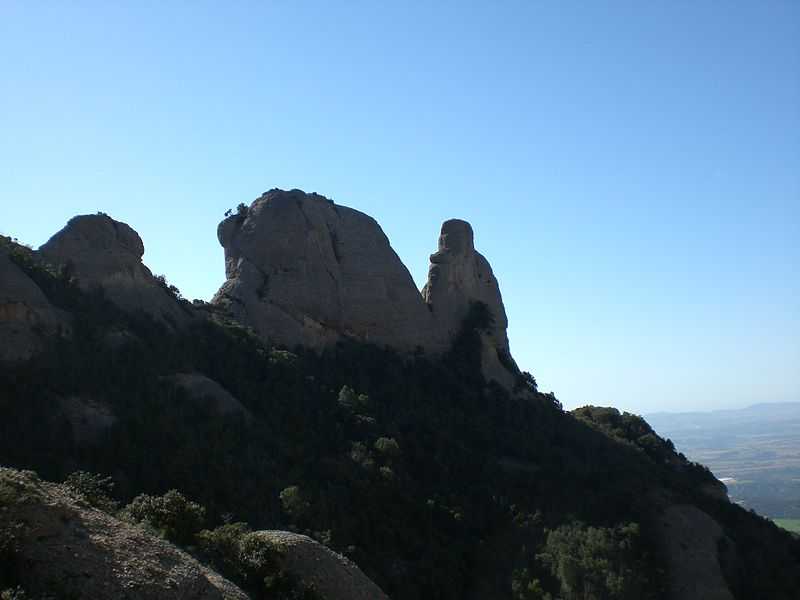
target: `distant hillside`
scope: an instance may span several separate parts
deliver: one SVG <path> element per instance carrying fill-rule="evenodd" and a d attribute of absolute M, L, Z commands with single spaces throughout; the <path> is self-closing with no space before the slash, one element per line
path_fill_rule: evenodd
<path fill-rule="evenodd" d="M 671 439 L 678 450 L 690 459 L 707 465 L 717 477 L 725 481 L 732 500 L 769 517 L 800 518 L 800 403 L 764 403 L 737 410 L 719 410 L 707 412 L 673 413 L 658 413 L 647 416 L 647 420 L 661 436 Z"/>

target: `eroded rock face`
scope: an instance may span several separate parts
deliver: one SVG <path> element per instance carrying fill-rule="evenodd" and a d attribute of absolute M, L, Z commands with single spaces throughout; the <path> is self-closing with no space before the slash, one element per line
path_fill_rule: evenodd
<path fill-rule="evenodd" d="M 52 305 L 38 286 L 19 266 L 13 262 L 5 250 L 0 249 L 0 340 L 0 361 L 14 362 L 28 359 L 42 350 L 50 337 L 61 332 L 67 333 L 69 327 L 69 316 Z"/>
<path fill-rule="evenodd" d="M 224 220 L 218 227 L 218 238 L 225 251 L 226 281 L 212 302 L 227 309 L 242 323 L 249 326 L 268 341 L 291 348 L 298 345 L 320 350 L 346 337 L 407 352 L 422 349 L 433 357 L 448 351 L 474 301 L 487 304 L 494 324 L 483 335 L 482 359 L 484 375 L 511 390 L 518 372 L 508 350 L 507 319 L 498 285 L 488 261 L 474 249 L 472 228 L 465 221 L 451 220 L 443 223 L 438 252 L 432 255 L 428 282 L 421 294 L 376 221 L 361 212 L 338 205 L 320 195 L 274 189 L 264 194 L 245 210 Z"/>
<path fill-rule="evenodd" d="M 678 600 L 735 600 L 725 580 L 720 563 L 719 551 L 720 543 L 725 538 L 725 546 L 732 546 L 732 542 L 726 538 L 720 525 L 706 513 L 694 506 L 686 504 L 676 504 L 665 509 L 658 519 L 656 524 L 662 549 L 667 560 L 670 589 L 669 599 Z"/>
<path fill-rule="evenodd" d="M 73 395 L 59 398 L 59 405 L 70 426 L 73 439 L 78 446 L 86 447 L 95 443 L 113 427 L 117 420 L 110 407 L 103 403 L 89 398 Z"/>
<path fill-rule="evenodd" d="M 508 322 L 498 283 L 489 263 L 484 256 L 475 250 L 473 230 L 468 222 L 452 218 L 442 225 L 437 252 L 431 255 L 428 281 L 422 292 L 425 300 L 431 307 L 438 326 L 446 338 L 452 340 L 456 335 L 473 302 L 483 302 L 487 307 L 493 320 L 491 327 L 483 336 L 482 358 L 484 374 L 488 379 L 494 379 L 509 388 L 514 382 L 516 367 L 510 354 L 507 332 Z"/>
<path fill-rule="evenodd" d="M 218 227 L 218 238 L 224 248 L 227 280 L 212 302 L 227 306 L 238 319 L 272 342 L 289 347 L 299 345 L 319 349 L 346 337 L 403 350 L 413 350 L 418 346 L 429 350 L 443 345 L 432 317 L 408 271 L 391 247 L 387 238 L 375 220 L 359 211 L 337 205 L 322 196 L 298 191 L 271 190 L 255 201 L 245 213 L 227 218 Z"/>
<path fill-rule="evenodd" d="M 163 287 L 141 261 L 144 251 L 144 246 L 140 237 L 132 228 L 103 214 L 77 216 L 71 219 L 64 228 L 53 236 L 39 249 L 39 253 L 47 260 L 56 265 L 63 265 L 70 269 L 81 287 L 86 290 L 96 286 L 101 287 L 110 300 L 124 310 L 130 312 L 143 311 L 157 319 L 178 326 L 186 321 L 187 313 Z"/>
<path fill-rule="evenodd" d="M 252 416 L 245 406 L 217 382 L 200 373 L 194 372 L 190 373 L 179 373 L 160 378 L 177 387 L 181 388 L 188 393 L 189 397 L 196 401 L 199 405 L 203 406 L 220 415 L 238 414 L 249 420 Z"/>
<path fill-rule="evenodd" d="M 312 584 L 322 597 L 328 600 L 388 600 L 388 596 L 373 582 L 350 560 L 306 536 L 284 531 L 259 531 L 258 535 L 278 549 L 283 556 L 282 561 L 283 568 L 300 579 L 306 584 Z"/>

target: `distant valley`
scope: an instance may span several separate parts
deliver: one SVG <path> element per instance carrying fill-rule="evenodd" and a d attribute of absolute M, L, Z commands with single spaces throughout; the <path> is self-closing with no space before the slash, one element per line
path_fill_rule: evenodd
<path fill-rule="evenodd" d="M 677 451 L 684 453 L 689 459 L 707 465 L 717 477 L 725 482 L 732 500 L 765 516 L 777 519 L 800 519 L 800 403 L 764 403 L 737 410 L 718 410 L 707 412 L 675 413 L 658 413 L 647 415 L 646 419 L 660 435 L 673 441 Z"/>

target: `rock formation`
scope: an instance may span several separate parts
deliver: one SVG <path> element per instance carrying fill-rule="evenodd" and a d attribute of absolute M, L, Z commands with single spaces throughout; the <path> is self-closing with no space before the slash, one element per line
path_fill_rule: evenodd
<path fill-rule="evenodd" d="M 218 238 L 224 248 L 227 280 L 212 302 L 227 305 L 238 319 L 272 342 L 289 347 L 297 345 L 320 349 L 346 337 L 405 350 L 413 350 L 418 346 L 428 349 L 441 345 L 430 313 L 406 268 L 395 253 L 377 222 L 361 212 L 335 204 L 320 195 L 298 191 L 271 190 L 260 197 L 244 213 L 228 217 L 218 227 Z"/>
<path fill-rule="evenodd" d="M 224 220 L 218 228 L 218 238 L 225 251 L 226 281 L 212 302 L 227 307 L 238 320 L 272 342 L 291 348 L 297 345 L 321 349 L 346 337 L 410 352 L 420 348 L 435 356 L 447 351 L 471 305 L 475 301 L 486 303 L 494 323 L 484 335 L 484 374 L 510 388 L 515 380 L 516 367 L 510 357 L 506 328 L 507 319 L 496 279 L 487 260 L 474 249 L 472 228 L 465 221 L 451 220 L 443 224 L 438 251 L 431 257 L 430 280 L 421 294 L 376 221 L 363 213 L 338 205 L 320 195 L 274 189 L 261 196 L 250 207 Z"/>
<path fill-rule="evenodd" d="M 77 446 L 84 447 L 94 444 L 113 427 L 117 420 L 111 409 L 106 403 L 75 395 L 58 398 L 58 404 L 66 420 L 69 424 L 72 437 Z"/>
<path fill-rule="evenodd" d="M 733 600 L 733 595 L 728 587 L 720 565 L 719 547 L 732 547 L 733 543 L 726 537 L 720 525 L 710 516 L 695 506 L 684 504 L 676 504 L 666 508 L 657 520 L 656 529 L 664 555 L 667 559 L 671 600 Z"/>
<path fill-rule="evenodd" d="M 0 468 L 0 488 L 3 492 L 0 504 L 0 527 L 6 535 L 13 535 L 17 557 L 26 567 L 19 570 L 24 588 L 37 596 L 58 589 L 63 597 L 168 600 L 172 599 L 221 600 L 247 600 L 248 596 L 236 586 L 173 545 L 142 528 L 125 523 L 101 511 L 91 507 L 64 486 L 45 482 L 32 473 Z"/>
<path fill-rule="evenodd" d="M 435 318 L 446 339 L 454 339 L 473 302 L 480 302 L 486 305 L 492 321 L 491 326 L 483 333 L 482 364 L 486 379 L 494 379 L 507 387 L 513 386 L 517 369 L 511 357 L 507 335 L 508 322 L 498 284 L 490 265 L 483 255 L 475 250 L 473 231 L 469 223 L 453 218 L 442 225 L 437 252 L 431 255 L 428 281 L 422 292 L 425 300 L 431 307 Z"/>
<path fill-rule="evenodd" d="M 54 264 L 66 267 L 77 280 L 81 288 L 88 290 L 98 285 L 110 300 L 124 310 L 130 312 L 143 311 L 160 321 L 175 325 L 185 323 L 188 314 L 164 288 L 141 261 L 144 251 L 144 246 L 138 234 L 126 224 L 117 221 L 104 214 L 77 216 L 71 219 L 63 229 L 50 238 L 39 250 L 42 257 Z"/>
<path fill-rule="evenodd" d="M 185 391 L 189 398 L 201 406 L 219 415 L 239 414 L 248 420 L 253 417 L 242 403 L 218 383 L 201 373 L 193 372 L 191 373 L 178 373 L 173 375 L 161 377 L 161 380 Z"/>
<path fill-rule="evenodd" d="M 52 305 L 38 286 L 10 257 L 6 248 L 0 248 L 0 340 L 0 361 L 14 361 L 25 360 L 42 350 L 48 338 L 62 331 L 66 332 L 69 328 L 69 316 Z"/>
<path fill-rule="evenodd" d="M 464 221 L 452 219 L 443 224 L 437 252 L 432 255 L 428 282 L 421 293 L 376 220 L 358 211 L 338 205 L 320 195 L 273 189 L 219 224 L 217 234 L 225 253 L 226 280 L 212 302 L 227 309 L 233 317 L 272 344 L 288 347 L 302 346 L 319 350 L 346 338 L 407 352 L 424 351 L 433 357 L 447 352 L 473 302 L 485 303 L 494 322 L 482 335 L 483 374 L 510 389 L 514 385 L 517 369 L 510 356 L 507 335 L 507 319 L 497 281 L 487 260 L 474 247 L 472 227 Z M 67 270 L 85 291 L 99 286 L 113 303 L 128 312 L 142 311 L 166 324 L 179 327 L 189 319 L 190 309 L 177 301 L 141 261 L 145 249 L 140 236 L 130 227 L 103 214 L 76 216 L 38 250 L 40 257 Z M 0 325 L 18 338 L 15 353 L 28 356 L 35 352 L 34 325 L 50 329 L 58 322 L 41 290 L 2 255 L 0 265 L 4 275 L 0 305 Z"/>
<path fill-rule="evenodd" d="M 388 600 L 388 596 L 351 561 L 323 545 L 304 535 L 283 531 L 259 531 L 257 534 L 279 550 L 281 557 L 282 566 L 286 571 L 302 580 L 305 584 L 311 584 L 321 597 L 327 600 Z"/>

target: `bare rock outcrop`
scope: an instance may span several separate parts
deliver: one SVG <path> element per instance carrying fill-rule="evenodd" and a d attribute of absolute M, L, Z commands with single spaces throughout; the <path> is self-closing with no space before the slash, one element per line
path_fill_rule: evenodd
<path fill-rule="evenodd" d="M 485 377 L 510 388 L 514 385 L 516 366 L 511 358 L 507 333 L 508 321 L 498 283 L 489 263 L 484 256 L 475 250 L 473 230 L 469 223 L 463 220 L 452 219 L 443 223 L 436 253 L 432 254 L 427 283 L 422 292 L 425 300 L 431 307 L 438 326 L 443 332 L 446 339 L 454 339 L 473 302 L 479 302 L 485 304 L 493 321 L 487 331 L 482 334 L 482 365 Z"/>
<path fill-rule="evenodd" d="M 103 403 L 92 399 L 75 395 L 60 397 L 58 403 L 70 427 L 73 439 L 78 446 L 87 446 L 95 443 L 114 426 L 117 420 L 110 407 Z"/>
<path fill-rule="evenodd" d="M 89 505 L 63 486 L 42 481 L 32 473 L 0 468 L 0 525 L 6 540 L 13 539 L 15 560 L 24 567 L 17 569 L 23 586 L 30 594 L 39 595 L 58 591 L 62 597 L 157 600 L 247 600 L 248 596 L 236 586 L 173 545 L 141 528 L 123 522 Z"/>
<path fill-rule="evenodd" d="M 720 525 L 710 516 L 695 506 L 684 504 L 675 504 L 666 508 L 656 521 L 656 528 L 664 556 L 667 561 L 670 589 L 669 598 L 673 600 L 735 600 L 725 580 L 720 562 L 719 549 L 721 540 L 726 540 L 725 546 L 732 546 L 732 542 L 726 538 Z"/>
<path fill-rule="evenodd" d="M 256 534 L 268 542 L 280 552 L 283 569 L 299 578 L 306 584 L 311 584 L 321 596 L 327 600 L 388 600 L 388 596 L 373 582 L 350 560 L 306 536 L 285 531 L 261 531 Z"/>
<path fill-rule="evenodd" d="M 248 420 L 253 417 L 244 405 L 217 382 L 200 373 L 193 372 L 191 373 L 180 373 L 162 377 L 162 380 L 170 383 L 176 387 L 182 389 L 198 404 L 220 415 L 240 414 Z"/>
<path fill-rule="evenodd" d="M 69 330 L 69 315 L 53 306 L 39 287 L 11 258 L 6 249 L 0 247 L 0 340 L 0 361 L 12 362 L 26 360 L 42 350 L 50 337 Z"/>
<path fill-rule="evenodd" d="M 170 295 L 142 262 L 145 247 L 140 237 L 131 227 L 104 214 L 77 216 L 71 219 L 63 229 L 51 237 L 39 250 L 42 257 L 54 264 L 66 267 L 77 280 L 79 286 L 85 291 L 99 285 L 111 301 L 127 312 L 143 311 L 160 321 L 175 325 L 183 324 L 187 318 L 186 310 Z"/>
<path fill-rule="evenodd" d="M 212 302 L 229 310 L 233 316 L 269 342 L 289 347 L 300 346 L 321 349 L 347 338 L 409 352 L 421 349 L 433 357 L 448 351 L 474 301 L 487 305 L 493 323 L 482 335 L 482 366 L 484 375 L 511 390 L 516 382 L 517 369 L 509 352 L 506 315 L 498 285 L 488 261 L 474 249 L 472 227 L 464 221 L 448 220 L 442 227 L 438 251 L 432 255 L 428 283 L 421 293 L 376 221 L 361 212 L 338 205 L 320 195 L 273 189 L 225 220 L 218 226 L 218 238 L 225 251 L 226 280 Z"/>
<path fill-rule="evenodd" d="M 433 319 L 408 271 L 391 247 L 385 234 L 374 219 L 358 211 L 338 205 L 320 195 L 274 189 L 264 194 L 243 212 L 225 219 L 218 228 L 218 238 L 225 251 L 226 281 L 212 302 L 226 306 L 242 322 L 250 326 L 261 336 L 277 344 L 292 347 L 300 345 L 319 350 L 345 337 L 403 350 L 413 350 L 418 346 L 428 349 L 441 344 Z"/>

